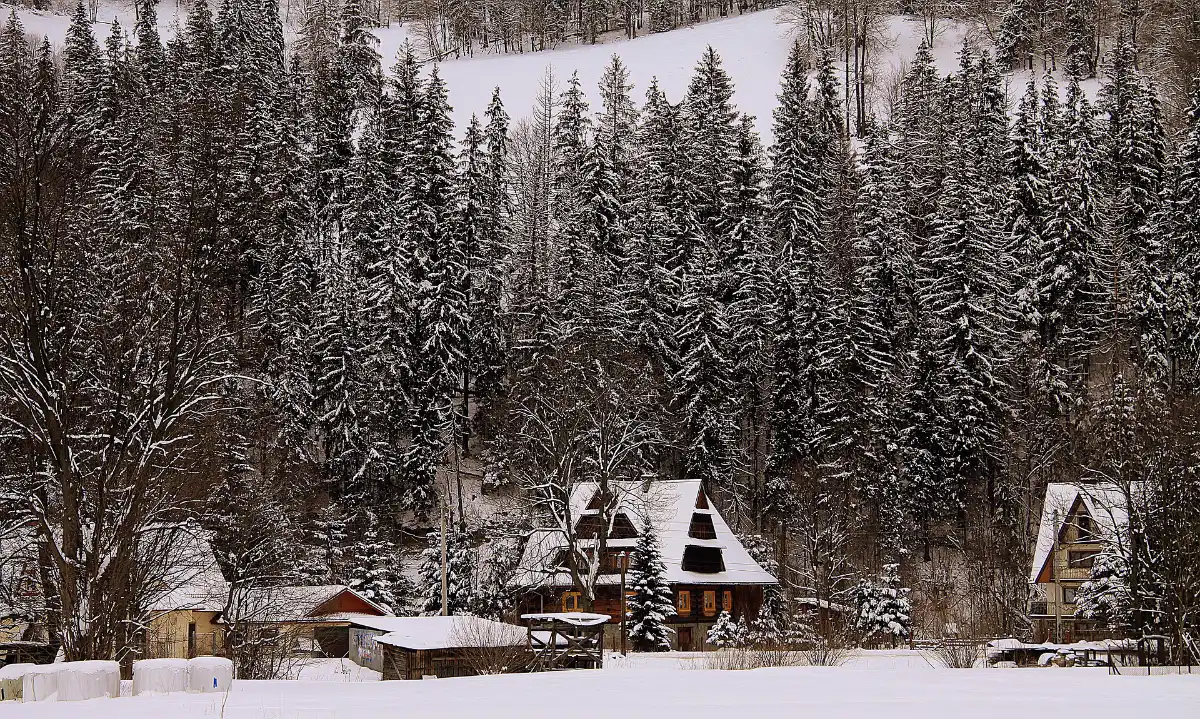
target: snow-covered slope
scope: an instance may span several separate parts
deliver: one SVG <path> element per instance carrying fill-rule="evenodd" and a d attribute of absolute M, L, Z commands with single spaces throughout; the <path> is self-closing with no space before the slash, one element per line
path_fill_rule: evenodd
<path fill-rule="evenodd" d="M 636 98 L 640 99 L 654 76 L 662 88 L 675 102 L 682 97 L 701 53 L 710 44 L 720 55 L 736 86 L 735 101 L 741 111 L 755 116 L 766 141 L 770 141 L 770 119 L 779 85 L 779 76 L 794 37 L 794 29 L 779 22 L 779 10 L 769 10 L 697 25 L 665 33 L 589 46 L 575 46 L 538 53 L 488 55 L 442 62 L 440 70 L 447 82 L 455 121 L 460 133 L 472 114 L 483 114 L 494 87 L 499 86 L 510 115 L 517 119 L 529 114 L 546 70 L 551 67 L 561 86 L 576 70 L 593 106 L 598 106 L 597 82 L 613 54 L 619 55 L 630 71 Z M 914 56 L 922 34 L 918 21 L 896 16 L 888 22 L 889 45 L 879 67 L 880 77 L 887 77 Z M 16 9 L 28 32 L 49 37 L 52 43 L 62 44 L 68 23 L 67 16 Z M 935 53 L 940 71 L 953 71 L 964 28 L 950 25 L 938 38 Z M 408 32 L 406 27 L 397 25 L 376 30 L 384 67 L 389 69 Z M 134 21 L 128 3 L 102 3 L 95 30 L 98 37 L 106 37 L 113 16 L 129 29 Z M 173 2 L 161 2 L 158 9 L 160 31 L 169 38 L 187 11 Z M 0 2 L 0 16 L 7 17 L 11 7 Z"/>
<path fill-rule="evenodd" d="M 602 72 L 615 53 L 629 69 L 639 102 L 653 77 L 673 102 L 682 98 L 701 54 L 710 44 L 721 57 L 736 86 L 735 101 L 741 111 L 756 116 L 764 141 L 769 141 L 770 115 L 776 103 L 780 75 L 794 38 L 794 29 L 779 22 L 779 10 L 768 10 L 663 33 L 591 46 L 577 46 L 537 53 L 492 55 L 443 62 L 440 70 L 447 83 L 456 123 L 461 132 L 472 113 L 483 115 L 493 87 L 499 86 L 507 109 L 514 118 L 526 116 L 533 105 L 546 69 L 550 67 L 561 86 L 576 70 L 595 110 L 600 101 L 596 88 Z M 911 59 L 920 43 L 921 27 L 917 21 L 895 16 L 889 22 L 890 47 L 879 71 L 885 76 Z M 955 69 L 964 29 L 950 25 L 938 38 L 934 51 L 940 70 L 947 73 Z M 405 39 L 404 27 L 378 30 L 380 52 L 387 68 Z"/>

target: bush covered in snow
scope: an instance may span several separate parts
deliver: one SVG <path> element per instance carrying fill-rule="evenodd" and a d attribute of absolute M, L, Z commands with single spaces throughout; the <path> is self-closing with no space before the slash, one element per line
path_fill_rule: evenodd
<path fill-rule="evenodd" d="M 746 626 L 741 620 L 735 622 L 728 611 L 722 611 L 717 620 L 708 631 L 706 639 L 707 643 L 718 648 L 734 647 L 743 643 L 746 638 Z"/>
<path fill-rule="evenodd" d="M 889 642 L 892 646 L 911 635 L 911 606 L 908 589 L 901 587 L 897 564 L 887 564 L 879 575 L 863 580 L 855 589 L 853 598 L 855 613 L 854 625 L 864 643 L 878 643 Z"/>

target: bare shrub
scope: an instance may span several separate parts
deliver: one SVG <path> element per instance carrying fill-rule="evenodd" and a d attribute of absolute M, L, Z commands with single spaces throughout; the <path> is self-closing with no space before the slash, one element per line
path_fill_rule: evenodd
<path fill-rule="evenodd" d="M 801 651 L 805 663 L 810 666 L 840 666 L 848 660 L 851 654 L 850 648 L 844 643 L 835 639 L 822 638 L 815 641 Z"/>
<path fill-rule="evenodd" d="M 520 627 L 475 617 L 457 617 L 451 635 L 452 643 L 459 648 L 458 655 L 474 674 L 489 675 L 520 672 L 528 669 L 532 662 L 532 653 L 528 646 L 526 635 Z"/>
<path fill-rule="evenodd" d="M 963 669 L 973 668 L 977 662 L 983 655 L 983 649 L 986 643 L 970 640 L 947 640 L 940 643 L 934 652 L 948 668 Z"/>
<path fill-rule="evenodd" d="M 723 648 L 712 652 L 706 652 L 696 660 L 687 664 L 688 668 L 711 670 L 745 670 L 772 667 L 800 666 L 804 664 L 803 654 L 794 648 L 782 645 L 755 645 Z"/>

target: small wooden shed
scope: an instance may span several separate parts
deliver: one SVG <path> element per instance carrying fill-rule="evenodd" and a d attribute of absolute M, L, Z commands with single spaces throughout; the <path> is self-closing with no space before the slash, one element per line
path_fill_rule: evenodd
<path fill-rule="evenodd" d="M 518 626 L 471 616 L 396 617 L 388 619 L 389 632 L 373 639 L 381 654 L 383 680 L 416 680 L 429 676 L 442 678 L 528 671 L 532 660 L 525 629 Z"/>
<path fill-rule="evenodd" d="M 559 613 L 539 613 L 522 615 L 522 619 L 528 622 L 529 644 L 534 656 L 534 663 L 536 671 L 549 671 L 565 669 L 598 669 L 603 667 L 603 640 L 605 624 L 611 619 L 610 615 L 580 612 L 563 612 Z"/>

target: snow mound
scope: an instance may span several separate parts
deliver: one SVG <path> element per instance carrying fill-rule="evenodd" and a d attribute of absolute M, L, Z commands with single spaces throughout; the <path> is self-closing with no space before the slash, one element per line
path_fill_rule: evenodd
<path fill-rule="evenodd" d="M 218 657 L 197 657 L 188 661 L 188 689 L 193 692 L 208 693 L 229 691 L 233 676 L 233 664 L 229 659 Z"/>
<path fill-rule="evenodd" d="M 37 665 L 22 663 L 7 665 L 0 667 L 0 701 L 13 700 L 18 700 L 22 698 L 23 680 L 26 673 L 33 669 Z"/>
<path fill-rule="evenodd" d="M 81 661 L 63 663 L 49 666 L 57 668 L 58 701 L 79 701 L 107 697 L 115 698 L 121 695 L 120 664 L 114 661 Z"/>
<path fill-rule="evenodd" d="M 185 659 L 151 659 L 134 662 L 132 695 L 159 693 L 182 692 L 188 690 L 189 662 Z"/>

